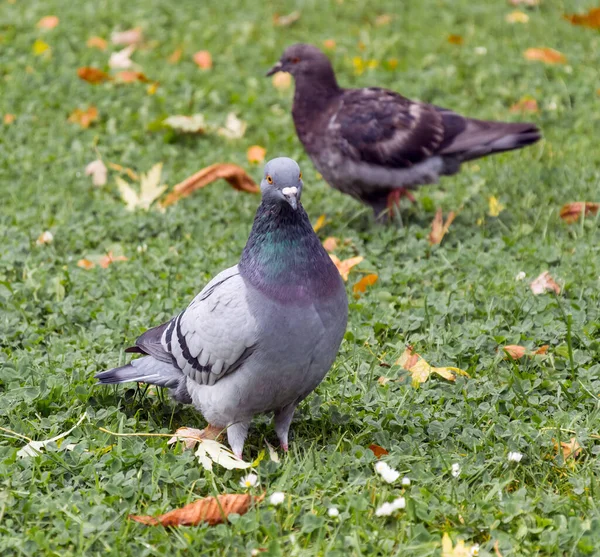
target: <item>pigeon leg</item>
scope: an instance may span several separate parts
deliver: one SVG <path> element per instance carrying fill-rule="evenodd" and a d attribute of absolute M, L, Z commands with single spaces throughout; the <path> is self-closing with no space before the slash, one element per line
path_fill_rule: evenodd
<path fill-rule="evenodd" d="M 274 418 L 275 424 L 275 430 L 283 450 L 287 452 L 289 447 L 288 438 L 289 431 L 293 416 L 296 408 L 296 404 L 291 404 L 274 413 L 275 414 Z"/>
<path fill-rule="evenodd" d="M 238 458 L 242 459 L 242 456 L 245 439 L 246 439 L 250 423 L 250 420 L 230 424 L 227 428 L 227 434 L 229 445 L 233 452 Z"/>
<path fill-rule="evenodd" d="M 388 196 L 387 206 L 391 215 L 395 208 L 400 206 L 400 200 L 404 197 L 408 198 L 412 203 L 416 203 L 416 199 L 408 188 L 403 187 L 397 188 L 391 191 Z"/>

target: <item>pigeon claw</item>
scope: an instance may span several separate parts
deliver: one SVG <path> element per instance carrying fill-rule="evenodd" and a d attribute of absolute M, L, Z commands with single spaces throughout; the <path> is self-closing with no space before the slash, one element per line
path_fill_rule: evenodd
<path fill-rule="evenodd" d="M 397 188 L 391 191 L 388 196 L 387 205 L 388 211 L 392 212 L 395 208 L 400 206 L 400 202 L 402 198 L 407 198 L 411 203 L 416 203 L 416 199 L 410 190 L 406 188 L 402 187 L 403 188 Z"/>

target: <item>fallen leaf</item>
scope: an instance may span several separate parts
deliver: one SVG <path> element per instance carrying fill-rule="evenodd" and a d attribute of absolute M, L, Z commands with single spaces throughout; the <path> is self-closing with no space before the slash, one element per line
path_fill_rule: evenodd
<path fill-rule="evenodd" d="M 167 59 L 169 63 L 174 64 L 175 64 L 179 62 L 181 58 L 183 53 L 183 49 L 181 48 L 177 48 Z"/>
<path fill-rule="evenodd" d="M 101 257 L 98 263 L 102 268 L 108 268 L 112 263 L 120 261 L 126 261 L 129 259 L 122 255 L 115 256 L 111 250 L 108 253 Z"/>
<path fill-rule="evenodd" d="M 513 113 L 535 113 L 539 112 L 538 102 L 533 98 L 528 96 L 526 96 L 521 99 L 512 105 L 509 110 Z"/>
<path fill-rule="evenodd" d="M 228 139 L 240 139 L 244 135 L 246 130 L 247 124 L 236 116 L 234 112 L 230 112 L 227 117 L 226 122 L 224 127 L 219 128 L 217 133 L 222 136 Z"/>
<path fill-rule="evenodd" d="M 96 36 L 92 36 L 87 40 L 86 45 L 87 47 L 91 48 L 95 48 L 103 51 L 106 50 L 107 46 L 107 41 L 104 39 L 100 37 Z"/>
<path fill-rule="evenodd" d="M 594 29 L 600 29 L 600 7 L 591 9 L 585 14 L 575 14 L 569 15 L 565 14 L 563 17 L 574 25 L 582 26 Z"/>
<path fill-rule="evenodd" d="M 108 74 L 103 71 L 93 67 L 80 67 L 77 71 L 78 77 L 83 80 L 93 84 L 97 84 L 106 81 L 113 79 Z"/>
<path fill-rule="evenodd" d="M 263 162 L 265 158 L 266 154 L 266 149 L 259 145 L 255 145 L 250 147 L 247 151 L 247 158 L 250 163 L 254 164 L 258 164 Z"/>
<path fill-rule="evenodd" d="M 448 214 L 445 224 L 443 221 L 443 216 L 442 209 L 438 208 L 435 216 L 432 222 L 432 230 L 429 236 L 429 241 L 430 245 L 435 245 L 440 244 L 443 238 L 448 231 L 451 224 L 455 218 L 456 214 L 452 211 Z"/>
<path fill-rule="evenodd" d="M 557 294 L 560 294 L 561 290 L 560 286 L 556 283 L 549 273 L 548 271 L 543 271 L 536 279 L 531 282 L 530 287 L 534 295 L 538 295 L 542 294 L 547 291 L 553 291 Z"/>
<path fill-rule="evenodd" d="M 325 214 L 321 214 L 318 218 L 316 222 L 313 226 L 313 228 L 314 232 L 318 232 L 326 223 L 326 216 Z"/>
<path fill-rule="evenodd" d="M 269 458 L 271 462 L 279 463 L 280 459 L 278 454 L 275 448 L 269 442 L 265 440 L 269 454 Z"/>
<path fill-rule="evenodd" d="M 513 11 L 505 16 L 505 20 L 509 23 L 526 23 L 529 21 L 529 17 L 526 13 L 519 11 Z"/>
<path fill-rule="evenodd" d="M 213 64 L 212 61 L 212 57 L 209 51 L 203 50 L 196 52 L 193 56 L 193 60 L 198 66 L 200 68 L 204 70 L 211 69 Z"/>
<path fill-rule="evenodd" d="M 533 352 L 534 355 L 546 355 L 548 351 L 549 347 L 549 345 L 544 345 L 542 346 Z"/>
<path fill-rule="evenodd" d="M 522 358 L 526 353 L 526 348 L 522 346 L 518 345 L 507 345 L 501 347 L 504 352 L 511 358 L 515 360 Z"/>
<path fill-rule="evenodd" d="M 47 440 L 37 441 L 31 440 L 17 452 L 17 456 L 21 458 L 28 457 L 33 457 L 41 454 L 43 448 L 49 444 L 60 440 L 66 437 L 76 429 L 83 421 L 87 415 L 85 411 L 77 422 L 72 428 L 65 432 Z M 66 445 L 65 449 L 72 449 L 74 445 Z"/>
<path fill-rule="evenodd" d="M 159 86 L 159 82 L 155 82 L 148 85 L 147 90 L 148 95 L 153 95 L 156 93 Z"/>
<path fill-rule="evenodd" d="M 68 120 L 69 122 L 79 124 L 82 128 L 87 129 L 92 123 L 98 119 L 98 109 L 92 105 L 84 110 L 77 108 L 69 115 Z"/>
<path fill-rule="evenodd" d="M 35 39 L 37 40 L 33 43 L 32 50 L 34 55 L 39 56 L 45 53 L 46 52 L 50 51 L 50 46 L 45 42 L 39 39 Z"/>
<path fill-rule="evenodd" d="M 300 11 L 294 11 L 289 14 L 284 16 L 277 14 L 277 13 L 273 15 L 273 21 L 274 25 L 283 27 L 288 26 L 294 23 L 300 19 L 301 15 Z"/>
<path fill-rule="evenodd" d="M 565 461 L 570 458 L 576 459 L 580 456 L 581 452 L 581 447 L 575 437 L 573 437 L 567 442 L 560 442 L 560 448 L 562 452 Z M 555 448 L 558 453 L 558 446 L 554 440 Z"/>
<path fill-rule="evenodd" d="M 448 533 L 444 533 L 442 539 L 442 557 L 471 557 L 478 554 L 478 544 L 467 546 L 463 540 L 458 540 L 455 546 L 453 546 L 452 541 Z"/>
<path fill-rule="evenodd" d="M 330 257 L 333 262 L 338 270 L 344 281 L 348 280 L 349 273 L 352 268 L 362 262 L 364 258 L 362 256 L 358 256 L 348 259 L 341 261 L 336 255 L 329 253 Z"/>
<path fill-rule="evenodd" d="M 133 67 L 133 62 L 130 58 L 136 48 L 136 45 L 131 45 L 117 52 L 111 53 L 108 64 L 110 68 L 115 69 L 127 69 Z"/>
<path fill-rule="evenodd" d="M 272 78 L 272 83 L 274 87 L 280 91 L 286 90 L 291 87 L 292 79 L 290 74 L 286 72 L 276 72 Z"/>
<path fill-rule="evenodd" d="M 116 45 L 136 45 L 142 42 L 143 38 L 142 32 L 141 28 L 137 27 L 135 28 L 119 32 L 112 33 L 111 38 L 111 42 Z"/>
<path fill-rule="evenodd" d="M 370 444 L 368 448 L 372 451 L 375 456 L 378 460 L 381 456 L 388 455 L 389 453 L 386 449 L 376 444 Z"/>
<path fill-rule="evenodd" d="M 336 41 L 332 39 L 327 39 L 323 41 L 323 45 L 325 49 L 330 50 L 335 50 L 336 46 Z"/>
<path fill-rule="evenodd" d="M 179 115 L 174 115 L 167 118 L 163 121 L 163 124 L 173 129 L 186 133 L 204 133 L 206 130 L 206 123 L 203 114 L 198 113 L 191 116 Z"/>
<path fill-rule="evenodd" d="M 52 243 L 53 239 L 53 234 L 49 231 L 43 231 L 37 239 L 36 242 L 37 245 L 43 245 Z"/>
<path fill-rule="evenodd" d="M 500 213 L 504 210 L 504 207 L 495 196 L 491 196 L 488 200 L 488 215 L 492 217 L 498 217 Z"/>
<path fill-rule="evenodd" d="M 387 377 L 383 376 L 380 376 L 378 379 L 378 383 L 382 386 L 385 386 L 389 381 L 390 383 L 391 379 Z"/>
<path fill-rule="evenodd" d="M 327 252 L 334 252 L 338 245 L 338 241 L 337 238 L 333 237 L 327 237 L 323 242 L 323 246 Z"/>
<path fill-rule="evenodd" d="M 393 19 L 392 15 L 388 14 L 381 14 L 375 18 L 375 24 L 378 26 L 383 26 L 389 24 Z"/>
<path fill-rule="evenodd" d="M 463 36 L 455 34 L 452 34 L 447 37 L 447 41 L 451 44 L 458 45 L 462 45 L 464 42 Z"/>
<path fill-rule="evenodd" d="M 528 48 L 524 53 L 524 59 L 532 61 L 540 61 L 549 64 L 563 64 L 567 61 L 565 56 L 558 51 L 551 48 Z"/>
<path fill-rule="evenodd" d="M 572 202 L 564 205 L 560 211 L 560 218 L 569 223 L 574 223 L 584 214 L 587 216 L 591 214 L 596 215 L 600 207 L 600 203 L 596 202 Z"/>
<path fill-rule="evenodd" d="M 181 508 L 175 509 L 157 517 L 134 515 L 129 515 L 130 519 L 145 525 L 161 525 L 165 527 L 184 526 L 194 526 L 204 522 L 213 525 L 225 522 L 230 514 L 244 515 L 252 504 L 260 503 L 264 499 L 264 494 L 256 497 L 244 492 L 244 494 L 222 494 L 215 497 L 211 496 L 196 501 Z"/>
<path fill-rule="evenodd" d="M 407 346 L 404 352 L 395 363 L 411 373 L 413 386 L 416 387 L 421 383 L 426 382 L 432 373 L 438 374 L 445 379 L 452 381 L 456 381 L 456 375 L 460 375 L 470 377 L 464 370 L 454 367 L 433 367 L 423 359 L 420 355 L 415 352 L 411 346 Z"/>
<path fill-rule="evenodd" d="M 105 185 L 107 181 L 107 169 L 105 165 L 101 159 L 98 159 L 91 162 L 86 166 L 85 171 L 85 176 L 92 176 L 92 182 L 94 186 L 100 187 Z"/>
<path fill-rule="evenodd" d="M 250 193 L 257 193 L 261 190 L 248 174 L 240 167 L 236 165 L 227 163 L 217 163 L 201 170 L 175 186 L 172 192 L 169 193 L 161 203 L 161 207 L 166 207 L 176 202 L 180 199 L 188 196 L 193 192 L 219 179 L 225 179 L 231 186 L 240 191 L 244 191 Z"/>
<path fill-rule="evenodd" d="M 16 119 L 15 115 L 14 114 L 6 113 L 3 117 L 3 122 L 5 125 L 9 125 L 13 123 Z"/>
<path fill-rule="evenodd" d="M 141 82 L 145 83 L 149 82 L 149 80 L 144 73 L 136 71 L 130 70 L 119 71 L 115 76 L 117 82 L 122 83 L 128 83 Z"/>
<path fill-rule="evenodd" d="M 82 268 L 86 270 L 88 270 L 92 269 L 95 265 L 93 262 L 87 259 L 81 259 L 77 261 L 77 266 Z"/>
<path fill-rule="evenodd" d="M 353 292 L 356 297 L 361 293 L 365 293 L 367 288 L 367 287 L 371 286 L 377 282 L 378 278 L 378 274 L 369 274 L 362 277 L 358 282 L 354 284 L 353 288 Z"/>
<path fill-rule="evenodd" d="M 41 18 L 38 22 L 36 28 L 49 30 L 54 28 L 58 26 L 59 22 L 59 18 L 53 15 L 49 15 Z"/>
<path fill-rule="evenodd" d="M 138 209 L 149 210 L 152 203 L 158 199 L 168 187 L 165 185 L 159 185 L 162 171 L 162 163 L 156 163 L 147 174 L 142 174 L 140 178 L 140 183 L 139 194 L 126 182 L 120 177 L 116 178 L 118 188 L 127 210 L 132 211 Z"/>

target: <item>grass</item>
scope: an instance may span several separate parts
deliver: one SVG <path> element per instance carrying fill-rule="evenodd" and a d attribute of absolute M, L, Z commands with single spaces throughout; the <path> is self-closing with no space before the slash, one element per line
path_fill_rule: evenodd
<path fill-rule="evenodd" d="M 464 0 L 383 1 L 213 2 L 141 0 L 1 2 L 0 7 L 0 115 L 15 114 L 14 123 L 0 125 L 0 235 L 0 426 L 34 439 L 46 439 L 69 429 L 85 411 L 89 418 L 68 437 L 72 452 L 52 443 L 41 456 L 21 459 L 15 454 L 25 441 L 3 434 L 0 443 L 0 553 L 4 555 L 247 555 L 260 547 L 268 555 L 440 556 L 442 534 L 481 545 L 480 555 L 597 555 L 600 544 L 599 479 L 600 347 L 600 239 L 597 216 L 568 226 L 557 215 L 562 203 L 579 200 L 598 201 L 599 164 L 598 31 L 570 26 L 561 14 L 590 8 L 594 2 L 548 0 L 529 13 L 529 24 L 506 24 L 507 3 Z M 305 175 L 305 205 L 313 221 L 324 212 L 329 222 L 318 234 L 350 240 L 337 252 L 342 258 L 363 254 L 366 260 L 350 275 L 349 287 L 365 272 L 377 272 L 380 281 L 351 304 L 348 331 L 333 370 L 296 415 L 290 454 L 278 464 L 264 460 L 257 467 L 262 489 L 285 491 L 287 501 L 277 508 L 265 504 L 226 525 L 165 531 L 128 522 L 128 513 L 157 514 L 210 494 L 241 491 L 238 471 L 204 472 L 191 454 L 167 447 L 166 438 L 116 438 L 100 431 L 167 433 L 182 425 L 203 426 L 202 418 L 191 409 L 175 405 L 162 393 L 94 386 L 93 373 L 124 362 L 123 348 L 148 327 L 172 317 L 218 271 L 238 261 L 258 200 L 218 183 L 161 212 L 125 212 L 112 175 L 106 188 L 94 188 L 82 169 L 98 156 L 141 172 L 163 160 L 165 182 L 172 185 L 205 166 L 222 160 L 249 166 L 244 153 L 253 143 L 267 147 L 269 157 L 284 154 L 298 159 Z M 343 85 L 380 85 L 481 118 L 536 120 L 546 139 L 532 148 L 471 163 L 461 174 L 418 192 L 418 205 L 403 212 L 403 227 L 375 227 L 367 210 L 320 181 L 294 133 L 290 114 L 291 92 L 278 92 L 263 75 L 287 44 L 300 40 L 318 44 L 335 38 L 338 48 L 330 53 Z M 106 67 L 108 53 L 85 47 L 88 37 L 140 25 L 149 45 L 132 56 L 150 79 L 161 82 L 155 95 L 148 95 L 145 84 L 92 86 L 76 78 L 78 66 Z M 249 123 L 245 137 L 231 142 L 215 135 L 180 137 L 157 130 L 155 123 L 168 115 L 200 112 L 219 125 L 231 110 Z M 408 343 L 434 365 L 456 365 L 472 375 L 453 384 L 435 377 L 416 390 L 394 362 Z M 387 462 L 413 481 L 408 488 L 385 484 L 373 472 L 372 442 L 388 449 Z M 426 237 L 437 206 L 447 211 L 463 208 L 440 247 L 430 247 Z M 260 418 L 251 431 L 244 456 L 254 459 L 275 436 L 268 418 Z M 521 52 L 536 45 L 556 48 L 568 56 L 566 66 L 526 62 Z M 76 266 L 78 259 L 116 247 L 130 260 L 88 271 Z M 562 294 L 533 296 L 527 283 L 546 269 L 564 286 Z M 508 361 L 499 345 L 550 346 L 548 356 Z M 66 120 L 73 109 L 96 105 L 100 120 L 86 131 Z M 375 507 L 404 493 L 408 508 L 389 518 L 375 516 Z M 511 115 L 509 107 L 527 94 L 538 100 L 539 114 Z M 575 437 L 583 449 L 580 458 L 564 460 L 553 444 Z M 272 26 L 272 14 L 301 10 L 301 19 L 288 29 Z M 201 48 L 213 52 L 214 69 L 202 73 L 190 58 Z M 60 25 L 49 33 L 36 29 L 36 21 L 49 13 L 60 17 Z M 34 56 L 31 46 L 38 37 L 51 45 L 51 56 Z M 506 207 L 497 219 L 486 215 L 492 194 Z M 381 62 L 357 76 L 353 57 Z M 165 60 L 178 46 L 185 50 L 181 63 L 170 64 Z M 55 235 L 50 245 L 35 245 L 44 229 Z M 379 27 L 373 22 L 380 14 L 394 14 L 393 22 Z M 509 450 L 525 454 L 519 465 L 506 461 Z M 447 42 L 450 33 L 463 36 L 462 46 Z M 326 515 L 332 504 L 341 511 L 338 519 Z M 462 469 L 457 479 L 449 472 L 456 461 Z M 381 386 L 380 375 L 394 380 Z M 248 169 L 258 179 L 260 167 Z"/>

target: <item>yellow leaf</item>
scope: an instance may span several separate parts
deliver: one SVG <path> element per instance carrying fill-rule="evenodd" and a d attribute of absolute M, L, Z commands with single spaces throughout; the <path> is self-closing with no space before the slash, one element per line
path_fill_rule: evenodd
<path fill-rule="evenodd" d="M 202 113 L 197 113 L 190 116 L 180 115 L 174 115 L 169 117 L 164 120 L 163 124 L 173 129 L 186 133 L 204 133 L 206 129 L 206 124 L 205 119 Z"/>
<path fill-rule="evenodd" d="M 489 209 L 488 212 L 489 216 L 494 217 L 498 217 L 500 213 L 504 210 L 504 207 L 495 196 L 491 196 L 488 200 Z"/>
<path fill-rule="evenodd" d="M 266 154 L 266 149 L 259 145 L 255 145 L 250 147 L 247 151 L 247 158 L 250 163 L 258 164 L 263 162 L 265 158 Z"/>
<path fill-rule="evenodd" d="M 82 128 L 87 129 L 92 123 L 98 119 L 98 111 L 96 107 L 91 105 L 86 110 L 82 110 L 78 108 L 73 111 L 70 115 L 68 119 L 69 122 L 79 124 Z"/>
<path fill-rule="evenodd" d="M 39 39 L 38 39 L 33 43 L 32 50 L 34 54 L 34 55 L 39 56 L 46 52 L 50 50 L 50 46 L 45 42 Z"/>
<path fill-rule="evenodd" d="M 159 82 L 155 82 L 150 84 L 147 86 L 147 91 L 148 95 L 153 95 L 156 93 L 159 86 Z"/>
<path fill-rule="evenodd" d="M 218 134 L 228 139 L 240 139 L 245 133 L 247 126 L 246 122 L 240 119 L 231 111 L 227 116 L 226 122 L 224 127 L 219 128 L 217 131 Z"/>
<path fill-rule="evenodd" d="M 364 258 L 360 256 L 355 257 L 341 261 L 337 256 L 333 254 L 329 254 L 332 261 L 333 261 L 341 275 L 344 281 L 348 280 L 349 273 L 352 268 L 362 262 Z"/>
<path fill-rule="evenodd" d="M 444 533 L 442 539 L 442 557 L 471 557 L 479 555 L 479 544 L 477 544 L 466 546 L 464 540 L 459 540 L 453 548 L 452 541 L 448 533 Z"/>
<path fill-rule="evenodd" d="M 468 373 L 461 369 L 454 367 L 433 367 L 428 363 L 418 354 L 413 350 L 411 346 L 407 346 L 405 350 L 395 364 L 402 367 L 411 373 L 413 386 L 417 387 L 419 384 L 427 381 L 433 372 L 450 381 L 455 381 L 457 375 L 469 377 Z"/>
<path fill-rule="evenodd" d="M 378 279 L 378 274 L 369 274 L 361 278 L 358 282 L 354 284 L 353 288 L 353 292 L 357 298 L 359 294 L 366 292 L 366 288 L 376 283 Z"/>
<path fill-rule="evenodd" d="M 517 10 L 510 13 L 506 15 L 505 20 L 509 23 L 527 23 L 529 20 L 529 16 L 525 13 Z"/>
<path fill-rule="evenodd" d="M 182 48 L 177 48 L 168 58 L 168 62 L 172 64 L 178 63 L 180 60 L 183 53 L 183 52 Z"/>
<path fill-rule="evenodd" d="M 77 266 L 82 268 L 86 270 L 92 269 L 95 265 L 93 262 L 87 259 L 81 259 L 77 262 Z"/>
<path fill-rule="evenodd" d="M 117 176 L 116 180 L 121 197 L 126 204 L 126 210 L 132 211 L 139 209 L 148 210 L 154 201 L 163 194 L 167 187 L 166 185 L 159 185 L 162 171 L 162 163 L 156 163 L 147 174 L 142 174 L 140 180 L 140 187 L 139 194 L 124 180 Z"/>
<path fill-rule="evenodd" d="M 543 62 L 547 64 L 563 64 L 567 61 L 565 56 L 560 52 L 551 48 L 529 48 L 523 53 L 526 60 Z"/>
<path fill-rule="evenodd" d="M 317 232 L 325 225 L 326 221 L 326 216 L 327 215 L 323 214 L 318 217 L 317 221 L 313 227 L 313 231 Z"/>

